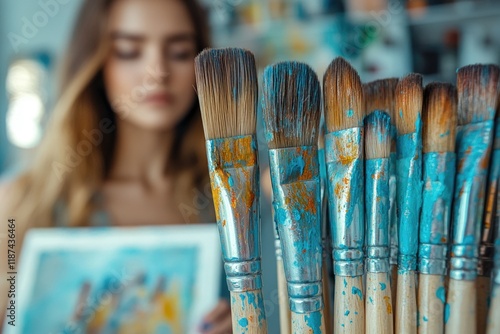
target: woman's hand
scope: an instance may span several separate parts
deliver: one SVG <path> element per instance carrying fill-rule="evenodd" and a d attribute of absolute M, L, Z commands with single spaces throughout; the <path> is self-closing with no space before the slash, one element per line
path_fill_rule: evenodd
<path fill-rule="evenodd" d="M 232 334 L 232 324 L 230 304 L 226 299 L 222 299 L 211 312 L 207 314 L 204 318 L 200 333 L 207 334 Z"/>

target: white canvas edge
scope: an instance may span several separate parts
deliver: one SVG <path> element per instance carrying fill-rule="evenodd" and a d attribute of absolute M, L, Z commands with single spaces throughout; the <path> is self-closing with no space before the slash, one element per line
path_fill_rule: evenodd
<path fill-rule="evenodd" d="M 167 243 L 173 246 L 195 246 L 199 247 L 198 269 L 195 282 L 195 290 L 196 302 L 189 317 L 188 329 L 190 333 L 198 333 L 198 327 L 203 317 L 215 306 L 219 299 L 220 293 L 222 266 L 219 237 L 217 228 L 215 224 L 191 225 L 178 225 L 155 227 L 114 227 L 92 228 L 55 228 L 33 229 L 26 234 L 23 248 L 17 269 L 16 304 L 16 327 L 7 324 L 8 318 L 4 321 L 4 334 L 16 334 L 20 333 L 22 321 L 21 315 L 25 312 L 27 301 L 32 294 L 33 285 L 34 281 L 29 277 L 34 277 L 35 271 L 38 266 L 39 255 L 42 251 L 66 249 L 76 250 L 99 249 L 114 249 L 129 246 L 148 248 Z M 205 287 L 216 287 L 209 290 Z"/>

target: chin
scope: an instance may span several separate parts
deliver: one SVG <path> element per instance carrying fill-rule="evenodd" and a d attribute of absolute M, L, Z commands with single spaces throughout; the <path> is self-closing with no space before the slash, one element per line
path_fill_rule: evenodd
<path fill-rule="evenodd" d="M 147 108 L 149 109 L 139 111 L 134 115 L 124 118 L 124 121 L 135 126 L 146 130 L 155 131 L 170 131 L 176 128 L 177 126 L 187 113 L 188 112 L 179 112 L 172 110 L 165 110 L 151 109 Z"/>

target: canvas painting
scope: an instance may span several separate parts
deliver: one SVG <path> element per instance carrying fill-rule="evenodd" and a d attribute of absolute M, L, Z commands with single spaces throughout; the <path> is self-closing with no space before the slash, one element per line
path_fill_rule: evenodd
<path fill-rule="evenodd" d="M 33 230 L 27 235 L 18 274 L 18 321 L 15 327 L 5 324 L 5 333 L 155 333 L 168 334 L 195 333 L 203 315 L 217 303 L 220 293 L 222 266 L 217 229 L 214 225 L 134 228 L 54 229 Z"/>

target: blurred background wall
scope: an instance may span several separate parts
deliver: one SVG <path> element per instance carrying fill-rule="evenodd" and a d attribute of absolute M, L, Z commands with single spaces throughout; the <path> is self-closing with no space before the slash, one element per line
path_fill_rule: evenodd
<path fill-rule="evenodd" d="M 238 46 L 247 48 L 255 53 L 260 73 L 265 66 L 276 61 L 290 59 L 305 61 L 313 67 L 321 78 L 329 62 L 336 56 L 344 56 L 356 67 L 364 81 L 394 76 L 398 77 L 413 71 L 423 73 L 425 81 L 454 81 L 456 67 L 472 63 L 500 63 L 500 1 L 492 0 L 463 1 L 441 0 L 414 0 L 408 1 L 364 0 L 203 0 L 213 31 L 214 46 Z M 82 0 L 6 0 L 0 2 L 0 34 L 2 38 L 0 52 L 0 177 L 8 177 L 28 164 L 43 134 L 44 126 L 54 102 L 57 84 L 57 69 Z M 275 277 L 273 233 L 269 203 L 262 203 L 264 271 L 264 290 L 271 334 L 277 332 L 278 313 Z M 261 159 L 266 165 L 267 153 L 262 149 Z M 262 138 L 260 147 L 265 149 L 265 142 Z"/>
<path fill-rule="evenodd" d="M 202 0 L 207 10 L 213 32 L 214 46 L 242 46 L 254 52 L 260 69 L 273 62 L 287 59 L 302 60 L 312 65 L 320 77 L 333 57 L 341 55 L 353 63 L 364 81 L 393 76 L 400 76 L 412 71 L 424 74 L 425 81 L 454 81 L 456 67 L 476 62 L 499 63 L 500 43 L 500 16 L 500 1 L 496 0 L 343 0 Z M 54 101 L 58 65 L 82 0 L 12 0 L 0 2 L 0 31 L 3 36 L 0 53 L 0 172 L 14 171 L 27 162 L 43 133 L 43 127 Z"/>

